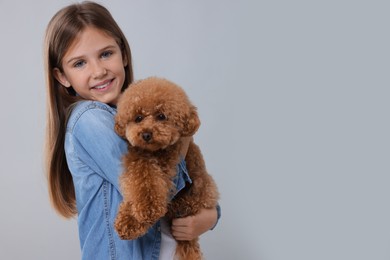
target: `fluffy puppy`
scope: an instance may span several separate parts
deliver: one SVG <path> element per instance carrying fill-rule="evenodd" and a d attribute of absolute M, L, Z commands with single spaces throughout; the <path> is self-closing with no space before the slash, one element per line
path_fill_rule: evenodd
<path fill-rule="evenodd" d="M 115 120 L 115 129 L 117 133 L 128 141 L 128 152 L 123 158 L 123 165 L 124 171 L 120 178 L 120 185 L 123 197 L 115 222 L 115 228 L 119 236 L 123 239 L 134 239 L 146 233 L 148 229 L 162 217 L 167 216 L 169 219 L 197 214 L 200 209 L 217 207 L 218 193 L 215 182 L 206 170 L 204 159 L 198 146 L 191 140 L 185 159 L 188 172 L 192 182 L 172 198 L 175 193 L 175 187 L 173 180 L 176 175 L 176 167 L 180 160 L 180 153 L 183 148 L 182 137 L 190 137 L 198 130 L 200 123 L 196 109 L 191 103 L 183 90 L 175 84 L 165 79 L 152 77 L 134 83 L 122 94 L 117 106 L 117 114 Z M 176 250 L 176 258 L 184 260 L 201 259 L 202 255 L 197 238 L 191 241 L 179 241 Z"/>

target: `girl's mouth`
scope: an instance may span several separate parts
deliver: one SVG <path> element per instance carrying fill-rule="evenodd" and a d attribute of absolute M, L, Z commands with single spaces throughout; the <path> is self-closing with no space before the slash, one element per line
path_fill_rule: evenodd
<path fill-rule="evenodd" d="M 107 80 L 103 82 L 102 82 L 97 85 L 93 87 L 92 88 L 92 89 L 100 91 L 103 91 L 107 89 L 111 86 L 111 84 L 113 81 L 113 79 L 109 80 Z"/>

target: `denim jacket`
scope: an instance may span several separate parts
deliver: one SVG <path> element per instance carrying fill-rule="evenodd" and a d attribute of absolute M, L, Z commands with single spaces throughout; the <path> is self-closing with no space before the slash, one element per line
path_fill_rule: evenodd
<path fill-rule="evenodd" d="M 161 239 L 160 221 L 156 223 L 145 235 L 135 240 L 120 240 L 113 226 L 118 207 L 122 199 L 118 179 L 122 171 L 121 157 L 127 152 L 127 143 L 114 132 L 114 117 L 116 113 L 116 109 L 106 104 L 94 101 L 82 101 L 76 104 L 68 120 L 65 141 L 65 150 L 67 163 L 72 175 L 76 196 L 79 236 L 82 255 L 82 260 L 101 260 L 142 259 L 146 260 L 159 258 Z M 186 182 L 191 183 L 183 159 L 176 168 L 178 173 L 174 180 L 178 192 L 184 187 Z"/>

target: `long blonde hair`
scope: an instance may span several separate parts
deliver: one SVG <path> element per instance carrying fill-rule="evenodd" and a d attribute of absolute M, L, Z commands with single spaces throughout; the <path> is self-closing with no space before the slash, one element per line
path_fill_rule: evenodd
<path fill-rule="evenodd" d="M 48 189 L 51 202 L 53 206 L 58 213 L 66 218 L 74 217 L 77 213 L 75 194 L 72 177 L 66 161 L 64 147 L 66 122 L 70 108 L 74 103 L 80 100 L 72 88 L 66 88 L 55 79 L 53 70 L 57 68 L 63 73 L 62 60 L 66 52 L 78 34 L 88 26 L 91 26 L 101 30 L 113 37 L 121 48 L 123 57 L 127 59 L 127 65 L 125 68 L 125 79 L 122 91 L 133 81 L 133 76 L 130 47 L 123 33 L 107 9 L 96 3 L 87 1 L 82 3 L 69 5 L 56 13 L 50 21 L 46 30 L 44 49 L 45 59 L 45 68 L 47 99 L 46 135 L 45 146 L 45 165 L 48 181 Z"/>

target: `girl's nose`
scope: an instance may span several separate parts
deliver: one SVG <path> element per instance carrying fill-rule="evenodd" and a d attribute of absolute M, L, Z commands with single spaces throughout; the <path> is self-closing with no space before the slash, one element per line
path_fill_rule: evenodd
<path fill-rule="evenodd" d="M 97 78 L 101 78 L 107 74 L 107 70 L 97 62 L 97 63 L 94 64 L 92 73 L 93 73 L 92 75 L 93 77 L 99 79 Z"/>

